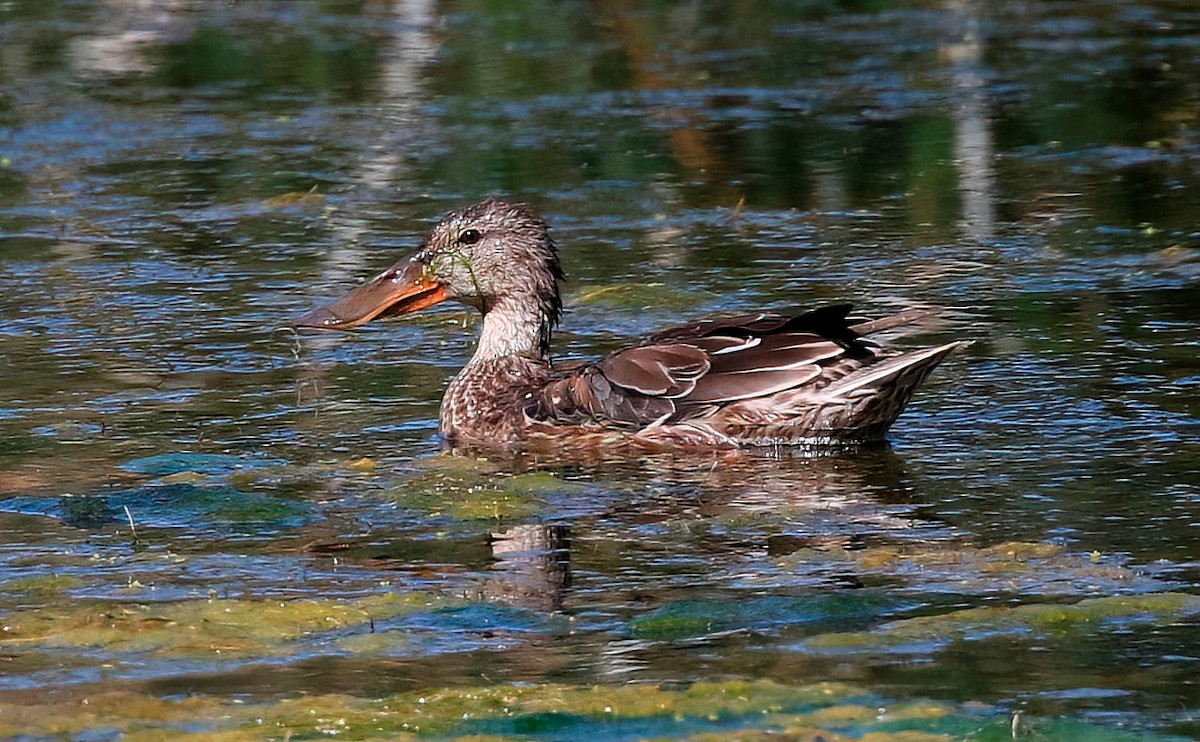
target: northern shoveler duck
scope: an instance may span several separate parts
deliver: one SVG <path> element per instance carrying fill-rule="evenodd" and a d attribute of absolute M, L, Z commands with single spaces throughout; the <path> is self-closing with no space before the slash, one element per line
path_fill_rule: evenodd
<path fill-rule="evenodd" d="M 307 313 L 293 322 L 295 327 L 346 330 L 380 317 L 411 313 L 451 298 L 480 310 L 484 321 L 475 355 L 448 385 L 441 407 L 440 432 L 446 447 L 517 449 L 530 442 L 561 439 L 572 445 L 629 446 L 651 449 L 854 444 L 881 439 L 920 384 L 947 355 L 970 343 L 961 341 L 905 352 L 867 337 L 879 331 L 913 325 L 924 312 L 908 312 L 873 320 L 849 317 L 850 305 L 825 306 L 791 315 L 771 313 L 704 321 L 665 330 L 592 363 L 559 369 L 549 359 L 551 332 L 563 313 L 559 285 L 563 275 L 557 250 L 544 221 L 527 206 L 490 198 L 442 218 L 415 254 L 403 259 L 332 304 Z"/>

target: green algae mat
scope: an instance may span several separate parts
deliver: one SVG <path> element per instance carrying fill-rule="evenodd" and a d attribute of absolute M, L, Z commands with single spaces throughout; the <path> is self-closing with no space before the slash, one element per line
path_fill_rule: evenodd
<path fill-rule="evenodd" d="M 525 740 L 746 739 L 859 740 L 1152 740 L 1172 737 L 1059 710 L 1098 708 L 1122 694 L 1120 682 L 1060 697 L 1041 689 L 1049 667 L 1032 661 L 1047 649 L 1070 656 L 1123 636 L 1172 636 L 1200 619 L 1200 598 L 1120 556 L 1072 551 L 1059 543 L 1011 541 L 982 546 L 958 537 L 915 542 L 892 538 L 853 546 L 838 537 L 801 541 L 757 562 L 753 574 L 736 571 L 718 589 L 696 590 L 693 576 L 672 589 L 681 569 L 667 562 L 652 577 L 667 588 L 560 609 L 566 582 L 627 570 L 630 543 L 607 537 L 572 542 L 570 528 L 536 521 L 540 509 L 589 506 L 604 493 L 593 485 L 543 471 L 511 475 L 489 461 L 435 457 L 381 476 L 379 462 L 361 457 L 321 466 L 295 467 L 277 460 L 175 454 L 131 461 L 120 469 L 135 476 L 90 496 L 26 493 L 0 503 L 0 526 L 43 545 L 12 560 L 0 587 L 0 737 L 69 739 L 198 737 L 217 739 L 521 739 Z M 1011 657 L 1013 667 L 1036 685 L 1046 711 L 966 696 L 889 692 L 892 668 L 956 662 L 960 656 Z M 724 539 L 754 537 L 775 521 L 739 507 L 687 522 L 668 516 L 644 521 L 645 533 L 710 547 Z M 328 535 L 353 529 L 338 514 L 289 495 L 296 483 L 334 476 L 370 489 L 371 529 L 355 537 Z M 893 528 L 892 516 L 856 506 L 846 512 Z M 1150 683 L 1155 671 L 1128 670 L 1124 683 Z M 193 530 L 206 535 L 195 547 L 179 536 Z M 95 547 L 77 541 L 78 529 L 90 529 Z M 390 510 L 396 526 L 378 520 L 380 503 Z M 758 664 L 775 679 L 745 677 Z M 952 673 L 950 683 L 969 687 L 969 677 Z M 997 596 L 983 605 L 962 595 Z M 638 676 L 653 665 L 655 681 Z M 848 573 L 858 585 L 837 584 Z"/>
<path fill-rule="evenodd" d="M 894 702 L 845 685 L 826 683 L 804 686 L 787 686 L 764 682 L 697 683 L 681 690 L 649 686 L 490 685 L 485 687 L 441 689 L 376 698 L 318 695 L 267 703 L 234 703 L 206 698 L 170 700 L 135 693 L 98 690 L 55 702 L 7 703 L 0 707 L 0 734 L 8 736 L 79 738 L 114 737 L 142 740 L 200 737 L 213 740 L 312 739 L 386 740 L 459 739 L 488 740 L 626 740 L 649 739 L 715 740 L 776 740 L 894 742 L 1041 740 L 1048 742 L 1166 742 L 1171 737 L 1115 731 L 1082 722 L 1006 716 L 991 709 L 927 701 Z"/>
<path fill-rule="evenodd" d="M 0 736 L 81 739 L 118 734 L 127 739 L 198 736 L 219 739 L 384 739 L 453 738 L 552 740 L 695 739 L 928 740 L 1149 740 L 1169 737 L 1120 731 L 1076 720 L 1021 716 L 979 704 L 889 699 L 849 684 L 786 685 L 768 682 L 590 685 L 529 683 L 423 689 L 382 695 L 308 693 L 269 700 L 202 694 L 171 698 L 141 690 L 139 679 L 159 673 L 234 671 L 267 672 L 271 664 L 342 655 L 356 665 L 419 653 L 438 653 L 426 633 L 527 631 L 551 634 L 569 630 L 537 614 L 454 597 L 385 591 L 353 600 L 258 600 L 214 598 L 164 603 L 76 601 L 68 613 L 62 607 L 13 609 L 0 614 L 0 655 L 9 673 L 77 680 L 52 692 L 11 690 L 0 696 Z M 818 633 L 796 648 L 797 653 L 930 652 L 933 645 L 1011 634 L 1039 638 L 1193 619 L 1200 614 L 1200 596 L 1160 593 L 1084 600 L 1075 603 L 968 609 L 885 622 L 866 633 Z M 890 612 L 895 606 L 878 598 L 839 604 L 828 595 L 805 600 L 741 605 L 741 611 L 689 602 L 630 622 L 630 634 L 662 642 L 755 623 L 761 628 L 780 621 L 838 622 L 848 617 Z M 78 581 L 50 577 L 0 584 L 0 593 L 41 599 L 80 587 Z"/>

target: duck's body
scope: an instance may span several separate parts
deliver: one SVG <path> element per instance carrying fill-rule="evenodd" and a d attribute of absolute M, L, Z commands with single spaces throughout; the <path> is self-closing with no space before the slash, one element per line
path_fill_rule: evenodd
<path fill-rule="evenodd" d="M 303 328 L 348 329 L 380 316 L 407 313 L 453 297 L 483 312 L 483 329 L 475 355 L 449 385 L 442 402 L 439 428 L 446 446 L 513 449 L 530 442 L 565 440 L 569 444 L 609 447 L 710 448 L 747 446 L 856 444 L 881 439 L 918 386 L 942 359 L 968 342 L 956 342 L 906 353 L 869 338 L 872 333 L 911 325 L 922 313 L 904 313 L 873 321 L 848 318 L 849 305 L 827 306 L 793 315 L 765 314 L 696 323 L 663 331 L 634 346 L 614 352 L 596 363 L 557 369 L 549 359 L 550 331 L 561 315 L 558 253 L 543 221 L 524 206 L 491 199 L 446 216 L 413 258 L 402 261 L 330 306 L 310 312 L 295 323 Z"/>

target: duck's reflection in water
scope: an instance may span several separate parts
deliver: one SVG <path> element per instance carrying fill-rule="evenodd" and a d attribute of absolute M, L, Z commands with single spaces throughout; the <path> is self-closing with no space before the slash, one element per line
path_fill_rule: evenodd
<path fill-rule="evenodd" d="M 673 456 L 558 470 L 563 478 L 603 481 L 607 492 L 592 510 L 577 514 L 547 513 L 544 520 L 556 519 L 556 523 L 524 523 L 493 532 L 491 546 L 494 560 L 484 595 L 539 610 L 570 609 L 571 562 L 580 561 L 588 576 L 585 591 L 592 593 L 604 574 L 611 576 L 600 589 L 612 592 L 640 592 L 649 588 L 648 580 L 728 587 L 735 573 L 753 576 L 756 569 L 769 567 L 765 561 L 803 548 L 854 548 L 883 541 L 949 537 L 954 532 L 943 524 L 919 515 L 905 461 L 885 445 L 852 452 L 819 456 L 783 451 L 698 459 Z M 671 563 L 657 579 L 654 563 Z M 523 465 L 540 468 L 548 462 L 525 460 Z M 854 584 L 853 575 L 838 583 Z"/>
<path fill-rule="evenodd" d="M 570 526 L 553 524 L 521 524 L 491 532 L 490 544 L 495 563 L 483 591 L 485 597 L 540 611 L 556 611 L 562 608 L 563 594 L 570 584 L 569 552 L 570 548 Z"/>
<path fill-rule="evenodd" d="M 804 548 L 852 548 L 887 540 L 927 539 L 952 535 L 949 527 L 919 515 L 904 459 L 884 445 L 855 451 L 820 456 L 790 451 L 744 453 L 696 458 L 675 456 L 554 466 L 551 460 L 526 458 L 504 464 L 505 471 L 550 470 L 567 485 L 586 484 L 568 494 L 546 493 L 542 510 L 527 520 L 490 528 L 486 533 L 447 535 L 420 533 L 372 534 L 369 541 L 314 547 L 311 551 L 369 563 L 381 569 L 409 572 L 423 580 L 429 577 L 462 594 L 542 612 L 573 611 L 572 568 L 582 565 L 586 578 L 579 601 L 619 602 L 672 586 L 728 588 L 770 571 L 770 559 Z M 853 585 L 855 577 L 847 575 L 836 584 Z"/>

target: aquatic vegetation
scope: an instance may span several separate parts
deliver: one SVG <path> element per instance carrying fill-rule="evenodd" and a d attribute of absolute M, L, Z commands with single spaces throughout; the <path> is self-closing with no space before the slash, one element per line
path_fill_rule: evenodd
<path fill-rule="evenodd" d="M 628 630 L 631 635 L 642 639 L 673 640 L 698 637 L 738 630 L 762 631 L 811 624 L 826 626 L 866 623 L 915 604 L 882 591 L 870 590 L 836 590 L 800 596 L 771 596 L 737 600 L 695 600 L 674 602 L 630 620 Z"/>
<path fill-rule="evenodd" d="M 436 688 L 372 698 L 327 694 L 273 702 L 235 703 L 205 695 L 169 700 L 128 691 L 81 691 L 70 704 L 21 703 L 7 705 L 0 719 L 0 735 L 72 735 L 98 729 L 133 740 L 185 738 L 194 735 L 215 740 L 294 739 L 410 740 L 448 738 L 563 741 L 579 739 L 614 740 L 665 738 L 694 741 L 787 739 L 874 742 L 946 742 L 963 739 L 1000 742 L 1011 740 L 1014 729 L 1028 742 L 1167 742 L 1171 737 L 1113 730 L 1073 720 L 1022 718 L 1016 723 L 1003 711 L 922 700 L 898 701 L 873 695 L 853 686 L 833 683 L 793 686 L 761 682 L 702 682 L 677 691 L 652 685 L 616 686 L 581 686 L 558 684 L 498 685 Z"/>
<path fill-rule="evenodd" d="M 229 474 L 235 471 L 285 465 L 286 461 L 275 459 L 242 457 L 224 454 L 209 454 L 186 452 L 171 452 L 132 460 L 120 465 L 122 470 L 152 476 L 163 476 L 191 472 L 206 474 Z"/>
<path fill-rule="evenodd" d="M 23 596 L 55 596 L 65 591 L 88 584 L 85 580 L 77 576 L 61 575 L 52 572 L 47 574 L 36 574 L 0 582 L 0 594 L 17 594 Z"/>
<path fill-rule="evenodd" d="M 172 527 L 202 526 L 208 528 L 220 524 L 233 527 L 248 527 L 268 524 L 281 528 L 296 527 L 311 518 L 311 508 L 304 502 L 240 491 L 227 486 L 203 486 L 194 482 L 194 477 L 181 478 L 170 474 L 171 482 L 157 483 L 126 490 L 107 491 L 81 496 L 46 497 L 24 496 L 0 500 L 0 510 L 19 513 L 44 515 L 57 518 L 68 524 L 86 528 L 133 520 L 141 526 Z"/>
<path fill-rule="evenodd" d="M 437 596 L 416 593 L 400 594 L 386 591 L 354 601 L 309 599 L 287 600 L 263 600 L 216 598 L 159 603 L 84 601 L 0 613 L 0 648 L 12 652 L 90 649 L 114 660 L 129 661 L 129 655 L 167 655 L 196 657 L 216 655 L 228 659 L 311 651 L 311 644 L 330 632 L 353 630 L 373 632 L 375 622 L 455 601 Z M 300 639 L 311 643 L 305 647 L 291 646 Z"/>
<path fill-rule="evenodd" d="M 883 624 L 865 632 L 823 634 L 804 641 L 799 647 L 804 651 L 857 652 L 928 652 L 933 648 L 955 642 L 1007 635 L 1038 636 L 1070 635 L 1085 632 L 1111 631 L 1135 624 L 1165 624 L 1192 619 L 1200 614 L 1200 596 L 1182 593 L 1153 594 L 1085 599 L 1073 604 L 1048 603 L 970 608 L 939 615 L 914 617 Z"/>
<path fill-rule="evenodd" d="M 511 521 L 530 517 L 542 512 L 551 498 L 577 496 L 587 491 L 583 485 L 564 480 L 547 471 L 510 474 L 499 472 L 495 464 L 471 458 L 442 456 L 429 461 L 424 468 L 405 478 L 391 490 L 395 505 L 437 516 L 445 516 L 457 521 Z"/>
<path fill-rule="evenodd" d="M 1172 584 L 1129 564 L 1125 556 L 1073 551 L 1060 544 L 1045 542 L 1007 542 L 984 546 L 954 540 L 932 543 L 894 543 L 851 549 L 829 546 L 801 548 L 779 559 L 780 568 L 808 571 L 852 570 L 860 575 L 883 577 L 904 582 L 911 591 L 922 593 L 982 594 L 999 593 L 1048 595 L 1105 595 L 1159 591 L 1171 588 Z"/>

